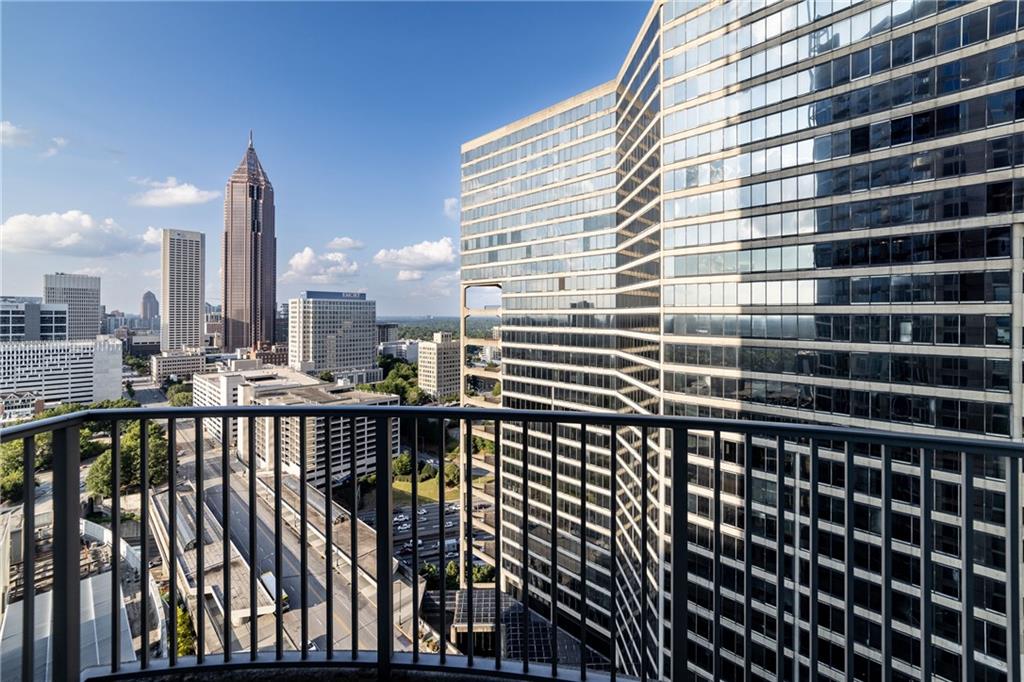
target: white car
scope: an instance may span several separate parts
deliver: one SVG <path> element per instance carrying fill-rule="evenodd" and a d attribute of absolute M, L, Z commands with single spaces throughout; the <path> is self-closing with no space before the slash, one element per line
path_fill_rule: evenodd
<path fill-rule="evenodd" d="M 455 526 L 455 522 L 451 521 L 446 521 L 444 525 L 445 528 L 451 528 Z"/>
<path fill-rule="evenodd" d="M 403 523 L 397 527 L 397 530 L 401 532 L 402 531 L 407 531 L 411 529 L 411 524 L 407 523 Z"/>

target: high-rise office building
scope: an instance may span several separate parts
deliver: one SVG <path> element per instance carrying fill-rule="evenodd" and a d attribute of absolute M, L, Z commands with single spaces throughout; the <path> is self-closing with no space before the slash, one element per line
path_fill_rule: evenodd
<path fill-rule="evenodd" d="M 244 157 L 227 182 L 225 190 L 222 263 L 223 321 L 223 349 L 230 351 L 275 341 L 276 269 L 276 246 L 274 200 L 273 188 L 257 157 L 250 132 L 249 144 Z"/>
<path fill-rule="evenodd" d="M 654 1 L 615 79 L 467 143 L 462 148 L 462 244 L 463 320 L 475 287 L 500 287 L 503 406 L 547 410 L 588 410 L 794 421 L 1005 440 L 1022 436 L 1020 275 L 1024 229 L 1013 214 L 1024 206 L 1021 66 L 1018 2 L 823 2 L 668 2 Z M 1009 476 L 997 468 L 968 477 L 955 461 L 910 449 L 886 512 L 878 495 L 879 452 L 865 452 L 847 473 L 841 453 L 817 451 L 831 478 L 814 489 L 774 470 L 775 443 L 724 438 L 720 458 L 708 436 L 688 434 L 689 504 L 685 531 L 670 534 L 673 509 L 657 508 L 641 537 L 638 490 L 668 500 L 670 433 L 623 429 L 588 433 L 590 461 L 607 463 L 613 441 L 620 467 L 587 480 L 590 590 L 607 595 L 610 564 L 618 580 L 617 652 L 624 671 L 671 674 L 668 622 L 638 620 L 639 613 L 668 613 L 670 572 L 689 569 L 689 609 L 687 667 L 696 678 L 742 678 L 745 664 L 755 679 L 775 679 L 798 669 L 801 679 L 961 678 L 1004 679 L 1018 667 L 1019 632 L 1009 631 L 1002 581 L 1019 573 L 1000 546 Z M 550 596 L 550 479 L 523 472 L 522 433 L 505 424 L 502 441 L 505 579 L 521 590 L 520 485 L 530 487 L 530 603 L 544 607 Z M 560 611 L 574 622 L 579 513 L 579 430 L 564 424 L 558 438 L 560 516 L 570 525 L 558 531 Z M 808 545 L 779 547 L 775 528 L 809 533 L 805 493 L 792 500 L 796 484 L 834 513 L 817 546 L 826 548 L 814 591 L 774 568 L 808 563 Z M 530 429 L 529 466 L 549 472 L 551 435 L 540 426 Z M 591 597 L 586 621 L 596 642 L 611 635 L 608 604 Z M 891 514 L 898 537 L 882 577 L 877 519 Z M 919 495 L 923 460 L 949 474 Z M 689 565 L 672 566 L 670 544 L 689 537 Z M 918 610 L 923 575 L 942 609 Z M 891 582 L 897 606 L 882 609 L 874 596 Z M 964 500 L 972 500 L 986 528 L 965 522 Z M 617 517 L 610 518 L 610 478 L 618 482 Z M 744 481 L 745 456 L 763 471 Z M 488 341 L 462 336 L 465 354 Z M 754 499 L 753 517 L 742 515 L 744 493 Z M 785 602 L 789 621 L 776 622 L 776 603 Z M 928 618 L 932 641 L 922 642 L 921 618 Z M 712 538 L 710 518 L 722 518 L 722 534 Z M 649 479 L 638 478 L 645 444 Z M 771 505 L 787 495 L 785 519 Z"/>
<path fill-rule="evenodd" d="M 398 337 L 399 324 L 394 322 L 379 322 L 376 324 L 377 330 L 377 343 L 379 344 L 397 341 Z"/>
<path fill-rule="evenodd" d="M 365 293 L 306 291 L 289 301 L 288 344 L 289 365 L 295 369 L 312 373 L 331 372 L 336 380 L 354 383 L 366 383 L 382 380 L 382 372 L 376 363 L 377 338 L 375 301 L 367 300 Z"/>
<path fill-rule="evenodd" d="M 63 341 L 68 339 L 68 304 L 43 304 L 38 298 L 26 297 L 0 297 L 0 342 L 17 341 Z"/>
<path fill-rule="evenodd" d="M 142 297 L 141 310 L 141 316 L 144 322 L 149 322 L 151 328 L 154 321 L 158 320 L 160 307 L 156 295 L 151 291 L 147 290 Z"/>
<path fill-rule="evenodd" d="M 196 348 L 204 346 L 205 290 L 205 235 L 201 232 L 172 229 L 164 229 L 162 233 L 162 289 L 161 350 L 179 350 L 183 348 Z"/>
<path fill-rule="evenodd" d="M 54 273 L 44 275 L 44 302 L 48 304 L 66 304 L 68 308 L 68 340 L 93 340 L 101 331 L 101 322 L 102 318 L 100 300 L 101 282 L 99 277 L 81 274 Z"/>
<path fill-rule="evenodd" d="M 435 332 L 431 341 L 423 341 L 419 343 L 418 354 L 418 385 L 424 393 L 436 399 L 459 395 L 460 376 L 459 361 L 459 341 L 453 340 L 451 332 Z"/>

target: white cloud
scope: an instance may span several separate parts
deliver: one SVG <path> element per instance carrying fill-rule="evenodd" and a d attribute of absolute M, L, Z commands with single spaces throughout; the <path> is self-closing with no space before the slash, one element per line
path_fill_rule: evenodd
<path fill-rule="evenodd" d="M 435 300 L 439 298 L 449 298 L 455 295 L 456 288 L 460 280 L 460 274 L 457 270 L 444 273 L 427 282 L 421 286 L 415 288 L 410 295 Z"/>
<path fill-rule="evenodd" d="M 397 281 L 418 281 L 423 279 L 423 272 L 418 270 L 400 270 L 397 276 Z"/>
<path fill-rule="evenodd" d="M 170 176 L 165 181 L 152 181 L 148 179 L 136 180 L 140 183 L 151 188 L 132 198 L 132 202 L 136 205 L 150 207 L 166 207 L 192 205 L 206 203 L 215 199 L 220 196 L 219 192 L 200 189 L 191 183 L 179 183 L 176 177 Z"/>
<path fill-rule="evenodd" d="M 106 256 L 152 250 L 155 246 L 143 236 L 129 231 L 110 218 L 99 220 L 80 210 L 72 210 L 62 213 L 52 213 L 39 215 L 19 214 L 11 217 L 0 226 L 0 249 L 9 252 L 38 252 L 83 257 Z"/>
<path fill-rule="evenodd" d="M 0 122 L 0 145 L 5 146 L 19 146 L 27 144 L 30 140 L 30 132 L 26 129 L 18 126 L 10 121 L 4 120 Z"/>
<path fill-rule="evenodd" d="M 444 198 L 444 213 L 450 220 L 458 220 L 460 211 L 459 199 L 454 197 Z"/>
<path fill-rule="evenodd" d="M 329 252 L 319 255 L 309 246 L 294 254 L 289 260 L 289 269 L 282 277 L 282 281 L 307 282 L 321 284 L 327 284 L 336 283 L 355 274 L 358 270 L 358 263 L 350 259 L 347 254 L 340 252 Z"/>
<path fill-rule="evenodd" d="M 404 270 L 415 270 L 419 271 L 439 269 L 447 267 L 455 261 L 456 255 L 454 244 L 450 237 L 443 237 L 435 242 L 427 241 L 397 249 L 382 249 L 374 256 L 373 261 L 378 265 L 386 267 L 394 267 Z"/>
<path fill-rule="evenodd" d="M 73 274 L 81 274 L 93 276 L 100 276 L 105 275 L 109 270 L 105 267 L 99 266 L 101 267 L 84 267 L 73 270 Z"/>
<path fill-rule="evenodd" d="M 364 248 L 364 243 L 356 239 L 349 237 L 336 237 L 327 243 L 327 248 L 340 251 L 343 250 L 354 250 Z"/>
<path fill-rule="evenodd" d="M 162 247 L 162 230 L 156 227 L 148 226 L 142 236 L 143 242 L 151 246 Z"/>
<path fill-rule="evenodd" d="M 63 148 L 68 145 L 68 139 L 58 136 L 51 138 L 51 145 L 40 155 L 44 158 L 49 158 L 54 156 Z"/>

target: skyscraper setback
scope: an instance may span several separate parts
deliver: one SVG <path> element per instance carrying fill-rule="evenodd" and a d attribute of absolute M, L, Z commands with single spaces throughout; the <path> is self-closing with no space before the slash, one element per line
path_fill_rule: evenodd
<path fill-rule="evenodd" d="M 272 184 L 263 169 L 255 151 L 250 130 L 249 144 L 244 157 L 227 182 L 225 190 L 222 265 L 223 319 L 223 347 L 228 350 L 274 342 L 276 294 L 276 249 L 274 196 Z"/>

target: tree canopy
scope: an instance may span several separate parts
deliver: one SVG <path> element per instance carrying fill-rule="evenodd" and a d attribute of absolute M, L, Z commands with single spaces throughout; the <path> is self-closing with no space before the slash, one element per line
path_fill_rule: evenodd
<path fill-rule="evenodd" d="M 141 429 L 138 421 L 132 421 L 122 432 L 120 441 L 121 449 L 121 467 L 120 471 L 122 490 L 141 486 Z M 158 485 L 166 482 L 168 473 L 167 442 L 162 428 L 157 423 L 149 422 L 147 427 L 149 480 L 151 485 Z M 106 449 L 90 466 L 86 476 L 86 486 L 90 493 L 110 498 L 113 490 L 112 481 L 112 450 Z"/>

